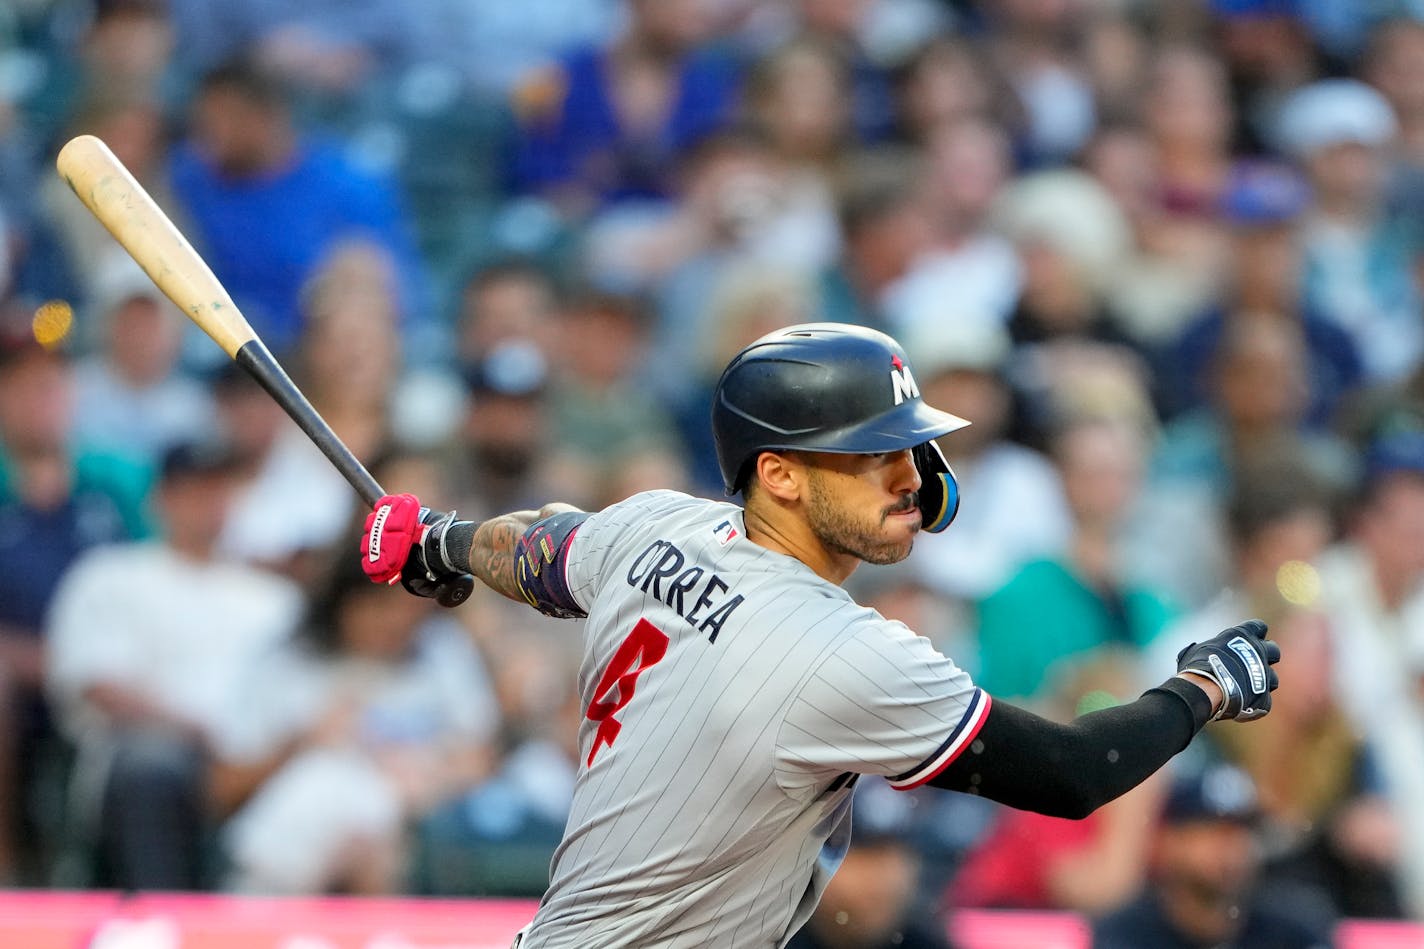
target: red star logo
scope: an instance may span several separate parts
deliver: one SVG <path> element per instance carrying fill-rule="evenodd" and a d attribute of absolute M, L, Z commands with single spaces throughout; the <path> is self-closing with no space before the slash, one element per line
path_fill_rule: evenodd
<path fill-rule="evenodd" d="M 897 371 L 903 368 L 903 362 L 897 354 L 892 354 L 892 366 Z"/>

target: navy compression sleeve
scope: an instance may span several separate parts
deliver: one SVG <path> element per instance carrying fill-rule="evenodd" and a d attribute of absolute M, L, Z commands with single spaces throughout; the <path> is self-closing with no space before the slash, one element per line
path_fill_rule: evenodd
<path fill-rule="evenodd" d="M 518 541 L 515 551 L 515 576 L 518 589 L 529 604 L 547 615 L 563 618 L 579 618 L 586 615 L 569 590 L 566 573 L 569 545 L 578 529 L 590 515 L 584 512 L 562 512 L 542 519 L 527 529 Z"/>
<path fill-rule="evenodd" d="M 973 744 L 930 783 L 938 787 L 977 794 L 1014 807 L 1058 817 L 1081 818 L 1139 784 L 1184 748 L 1211 716 L 1210 701 L 1203 690 L 1176 676 L 1130 703 L 1081 716 L 1069 724 L 1056 723 L 1004 702 L 995 702 Z"/>

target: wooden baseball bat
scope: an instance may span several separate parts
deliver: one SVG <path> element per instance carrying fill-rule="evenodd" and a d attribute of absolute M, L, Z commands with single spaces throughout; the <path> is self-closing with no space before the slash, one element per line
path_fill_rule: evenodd
<path fill-rule="evenodd" d="M 67 142 L 56 157 L 58 171 L 74 192 L 156 284 L 158 288 L 264 388 L 336 467 L 367 505 L 373 505 L 386 492 L 332 430 L 290 378 L 240 312 L 209 267 L 150 196 L 102 141 L 91 135 L 80 135 Z M 435 598 L 444 606 L 456 606 L 468 597 L 474 581 L 467 576 L 440 583 Z"/>
<path fill-rule="evenodd" d="M 342 442 L 296 386 L 246 320 L 205 262 L 138 182 L 100 139 L 88 134 L 71 139 L 58 153 L 57 169 L 73 191 L 155 283 L 158 288 L 265 389 L 327 457 L 369 506 L 386 492 Z"/>

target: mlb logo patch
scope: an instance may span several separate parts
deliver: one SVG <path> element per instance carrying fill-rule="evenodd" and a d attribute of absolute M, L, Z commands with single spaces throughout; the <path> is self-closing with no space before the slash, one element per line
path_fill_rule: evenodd
<path fill-rule="evenodd" d="M 739 535 L 739 533 L 734 524 L 729 520 L 724 520 L 713 529 L 720 545 L 724 547 Z"/>

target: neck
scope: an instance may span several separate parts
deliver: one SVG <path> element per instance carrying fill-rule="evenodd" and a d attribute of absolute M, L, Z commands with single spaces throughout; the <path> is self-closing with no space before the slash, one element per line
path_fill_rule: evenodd
<path fill-rule="evenodd" d="M 1371 203 L 1363 202 L 1351 195 L 1337 194 L 1322 191 L 1317 197 L 1319 216 L 1335 226 L 1349 227 L 1362 230 L 1367 228 L 1375 218 L 1377 208 Z"/>
<path fill-rule="evenodd" d="M 858 566 L 859 560 L 849 555 L 836 553 L 828 549 L 819 541 L 802 520 L 791 516 L 773 501 L 758 502 L 759 495 L 748 501 L 744 516 L 748 540 L 764 548 L 793 558 L 804 564 L 819 576 L 836 585 L 842 584 Z"/>
<path fill-rule="evenodd" d="M 1412 570 L 1399 570 L 1376 559 L 1374 570 L 1376 585 L 1381 603 L 1390 614 L 1397 613 L 1417 584 L 1417 579 Z"/>
<path fill-rule="evenodd" d="M 653 64 L 670 69 L 680 57 L 680 51 L 666 44 L 658 42 L 645 34 L 638 32 L 630 32 L 612 49 L 616 59 L 623 62 L 637 61 L 646 64 Z"/>
<path fill-rule="evenodd" d="M 1072 547 L 1072 555 L 1074 562 L 1086 578 L 1097 583 L 1104 583 L 1112 578 L 1114 562 L 1114 544 L 1111 530 L 1103 523 L 1083 522 L 1078 525 Z"/>
<path fill-rule="evenodd" d="M 214 543 L 205 539 L 179 536 L 170 536 L 167 541 L 168 546 L 183 559 L 196 563 L 207 563 L 213 559 Z"/>
<path fill-rule="evenodd" d="M 51 510 L 60 506 L 70 495 L 73 478 L 71 461 L 66 451 L 60 446 L 33 447 L 12 449 L 11 454 L 16 492 L 26 505 L 37 510 Z"/>

